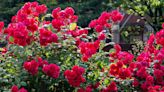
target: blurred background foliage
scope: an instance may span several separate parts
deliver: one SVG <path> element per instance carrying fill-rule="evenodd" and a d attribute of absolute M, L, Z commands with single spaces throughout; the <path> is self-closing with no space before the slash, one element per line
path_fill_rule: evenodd
<path fill-rule="evenodd" d="M 113 9 L 106 4 L 110 1 L 108 0 L 0 0 L 1 1 L 0 6 L 0 21 L 4 21 L 6 26 L 7 26 L 8 23 L 10 23 L 10 20 L 12 16 L 16 14 L 16 12 L 22 7 L 25 2 L 29 2 L 36 1 L 40 3 L 41 4 L 46 4 L 49 10 L 48 11 L 50 14 L 51 12 L 54 8 L 55 8 L 59 6 L 63 9 L 66 7 L 70 6 L 74 8 L 75 10 L 75 12 L 79 17 L 78 25 L 84 27 L 88 26 L 88 23 L 93 19 L 97 18 L 103 11 Z"/>
<path fill-rule="evenodd" d="M 141 16 L 148 24 L 152 26 L 155 31 L 156 32 L 160 30 L 161 29 L 161 25 L 164 21 L 164 0 L 109 0 L 109 5 L 114 7 L 119 7 L 125 12 L 129 14 L 133 14 L 139 16 Z"/>

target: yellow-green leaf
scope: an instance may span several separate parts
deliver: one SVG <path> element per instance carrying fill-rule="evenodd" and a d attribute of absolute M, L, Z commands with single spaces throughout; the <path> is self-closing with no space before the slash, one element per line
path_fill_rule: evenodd
<path fill-rule="evenodd" d="M 70 30 L 75 30 L 77 25 L 76 23 L 71 23 L 70 26 Z"/>

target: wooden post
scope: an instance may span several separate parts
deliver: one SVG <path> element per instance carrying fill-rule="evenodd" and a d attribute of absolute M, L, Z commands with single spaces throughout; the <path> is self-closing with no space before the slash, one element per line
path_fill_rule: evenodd
<path fill-rule="evenodd" d="M 119 26 L 118 24 L 114 25 L 113 24 L 111 31 L 112 29 L 112 33 L 113 37 L 112 38 L 112 42 L 119 43 L 120 39 Z"/>

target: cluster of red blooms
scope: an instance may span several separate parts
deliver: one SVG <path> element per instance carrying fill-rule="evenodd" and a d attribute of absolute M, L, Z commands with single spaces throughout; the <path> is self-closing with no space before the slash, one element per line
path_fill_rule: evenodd
<path fill-rule="evenodd" d="M 26 61 L 27 62 L 24 62 L 23 66 L 30 74 L 35 75 L 39 72 L 38 71 L 39 66 L 38 62 L 34 61 L 36 60 L 31 60 L 30 62 Z"/>
<path fill-rule="evenodd" d="M 159 44 L 163 46 L 164 46 L 164 29 L 160 30 L 160 31 L 156 33 L 156 38 L 157 44 Z"/>
<path fill-rule="evenodd" d="M 62 10 L 60 9 L 62 8 L 58 7 L 56 8 L 52 11 L 52 15 L 54 19 L 52 21 L 52 26 L 58 31 L 60 31 L 62 26 L 66 26 L 70 24 L 71 23 L 77 22 L 78 17 L 75 15 L 74 14 L 74 9 L 70 7 L 65 8 L 67 9 Z"/>
<path fill-rule="evenodd" d="M 87 86 L 84 90 L 83 88 L 78 89 L 78 91 L 76 92 L 92 92 L 92 87 L 91 86 Z"/>
<path fill-rule="evenodd" d="M 111 64 L 109 72 L 110 74 L 115 76 L 116 77 L 123 79 L 130 78 L 131 76 L 131 72 L 129 68 L 123 68 L 123 64 L 120 62 L 116 64 Z M 119 66 L 120 65 L 122 66 Z"/>
<path fill-rule="evenodd" d="M 46 60 L 44 60 L 40 57 L 37 58 L 39 66 L 40 67 L 42 68 L 44 65 L 48 65 L 48 61 Z"/>
<path fill-rule="evenodd" d="M 100 42 L 98 39 L 97 41 L 93 42 L 80 42 L 79 46 L 80 52 L 83 56 L 82 57 L 82 61 L 87 62 L 90 57 L 97 52 L 98 48 L 99 48 Z"/>
<path fill-rule="evenodd" d="M 11 92 L 28 92 L 25 88 L 21 87 L 23 88 L 19 89 L 18 88 L 15 84 L 13 87 L 12 85 Z"/>
<path fill-rule="evenodd" d="M 75 31 L 69 30 L 65 33 L 71 35 L 74 37 L 78 37 L 83 36 L 85 38 L 84 35 L 87 35 L 88 34 L 88 30 L 86 29 L 78 29 L 77 27 Z"/>
<path fill-rule="evenodd" d="M 126 52 L 126 54 L 124 53 L 126 55 L 121 55 L 122 52 L 120 47 L 119 45 L 115 45 L 114 48 L 115 48 L 115 52 L 110 54 L 110 58 L 112 62 L 116 62 L 113 64 L 111 64 L 109 71 L 110 74 L 115 76 L 116 77 L 123 79 L 129 78 L 134 79 L 132 86 L 136 88 L 140 88 L 144 91 L 147 92 L 163 92 L 164 90 L 164 67 L 163 63 L 164 57 L 164 29 L 163 29 L 156 33 L 156 35 L 152 34 L 147 42 L 147 44 L 142 53 L 137 57 L 135 62 L 133 62 L 133 55 Z M 121 67 L 121 71 L 120 69 Z"/>
<path fill-rule="evenodd" d="M 118 92 L 118 90 L 117 86 L 115 82 L 111 82 L 109 86 L 108 84 L 108 87 L 102 90 L 101 92 Z"/>
<path fill-rule="evenodd" d="M 49 29 L 42 28 L 38 31 L 40 31 L 40 37 L 39 35 L 40 40 L 40 44 L 44 46 L 45 46 L 49 43 L 55 42 L 55 44 L 58 40 L 58 36 L 54 33 L 53 32 L 48 30 Z"/>
<path fill-rule="evenodd" d="M 163 49 L 164 43 L 163 38 L 164 33 L 163 29 L 156 33 L 156 35 L 152 34 L 147 42 L 147 45 L 149 45 L 145 47 L 145 51 L 143 52 L 137 57 L 136 68 L 138 70 L 135 75 L 136 78 L 142 78 L 139 80 L 135 79 L 134 84 L 135 87 L 139 87 L 140 86 L 144 91 L 148 91 L 147 90 L 151 92 L 164 91 L 164 67 L 163 63 L 164 57 L 164 47 Z M 147 80 L 142 83 L 139 82 L 143 80 Z M 160 48 L 157 48 L 159 45 L 160 45 Z M 155 46 L 156 46 L 157 46 L 156 49 Z M 158 45 L 155 45 L 156 44 Z"/>
<path fill-rule="evenodd" d="M 115 10 L 111 12 L 111 18 L 113 22 L 120 22 L 118 21 L 122 20 L 123 16 L 122 15 L 119 11 Z"/>
<path fill-rule="evenodd" d="M 35 75 L 38 73 L 38 68 L 41 67 L 43 72 L 47 75 L 55 79 L 59 77 L 60 71 L 60 67 L 55 64 L 47 64 L 49 63 L 45 60 L 41 60 L 43 59 L 39 57 L 38 60 L 38 62 L 34 60 L 29 61 L 31 62 L 28 61 L 24 62 L 23 66 L 30 74 Z"/>
<path fill-rule="evenodd" d="M 134 56 L 131 54 L 127 52 L 123 51 L 121 51 L 121 47 L 117 44 L 114 46 L 115 52 L 109 54 L 110 58 L 110 62 L 114 62 L 117 58 L 117 61 L 119 61 L 123 63 L 124 64 L 130 64 L 133 60 Z"/>
<path fill-rule="evenodd" d="M 60 71 L 60 67 L 55 64 L 47 64 L 49 65 L 45 65 L 42 69 L 43 72 L 49 76 L 55 79 L 59 77 Z"/>
<path fill-rule="evenodd" d="M 18 14 L 12 17 L 12 21 L 8 26 L 8 28 L 4 30 L 4 33 L 9 34 L 7 35 L 10 42 L 13 43 L 23 46 L 25 46 L 31 43 L 32 40 L 34 40 L 34 36 L 33 36 L 35 31 L 39 30 L 38 29 L 39 22 L 37 18 L 38 18 L 40 14 L 46 13 L 47 9 L 47 8 L 44 4 L 39 6 L 37 2 L 29 2 L 25 4 L 17 13 Z M 14 40 L 11 40 L 11 36 L 12 38 Z"/>
<path fill-rule="evenodd" d="M 113 47 L 115 48 L 115 52 L 111 53 L 110 56 L 110 60 L 111 62 L 115 62 L 116 60 L 116 63 L 112 63 L 110 66 L 109 74 L 110 72 L 110 74 L 122 79 L 125 79 L 131 77 L 131 72 L 132 68 L 131 67 L 127 68 L 125 68 L 125 66 L 130 64 L 133 60 L 134 56 L 131 54 L 130 53 L 121 51 L 121 47 L 117 44 Z"/>
<path fill-rule="evenodd" d="M 75 66 L 74 67 L 73 65 L 72 70 L 66 70 L 64 73 L 65 78 L 68 80 L 69 84 L 73 86 L 74 87 L 79 87 L 81 83 L 84 83 L 86 81 L 84 77 L 82 75 L 84 74 L 85 70 L 83 67 Z"/>
<path fill-rule="evenodd" d="M 105 39 L 106 38 L 106 34 L 102 32 L 104 31 L 103 30 L 106 28 L 110 28 L 111 26 L 112 25 L 108 22 L 111 20 L 114 22 L 116 22 L 121 21 L 121 20 L 123 16 L 119 12 L 115 10 L 116 11 L 108 12 L 103 12 L 99 18 L 91 21 L 89 25 L 90 28 L 94 28 L 98 34 L 97 40 L 94 42 L 85 42 L 81 41 L 78 39 L 77 38 L 77 42 L 79 46 L 78 46 L 80 50 L 80 52 L 83 56 L 82 57 L 82 61 L 86 62 L 86 60 L 87 62 L 89 58 L 93 56 L 92 55 L 96 53 L 99 48 L 100 42 L 100 41 Z M 127 55 L 129 53 L 122 53 L 122 57 L 120 54 L 120 58 L 121 58 Z M 127 61 L 126 59 L 125 61 Z"/>
<path fill-rule="evenodd" d="M 92 85 L 91 84 L 86 87 L 84 90 L 84 88 L 80 88 L 76 91 L 79 92 L 92 92 L 94 88 L 95 89 L 98 88 L 100 84 L 98 81 L 96 84 Z"/>
<path fill-rule="evenodd" d="M 89 25 L 90 28 L 93 28 L 97 31 L 95 32 L 99 32 L 98 33 L 103 31 L 105 27 L 106 28 L 110 28 L 111 26 L 112 25 L 108 22 L 112 20 L 113 22 L 117 22 L 121 20 L 122 20 L 123 17 L 121 13 L 116 10 L 115 10 L 111 12 L 103 12 L 99 18 L 91 21 Z"/>

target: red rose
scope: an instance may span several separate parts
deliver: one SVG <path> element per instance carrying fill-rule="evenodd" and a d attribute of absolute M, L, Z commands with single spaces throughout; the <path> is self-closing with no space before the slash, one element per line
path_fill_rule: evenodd
<path fill-rule="evenodd" d="M 28 92 L 26 89 L 22 88 L 17 92 Z"/>
<path fill-rule="evenodd" d="M 58 40 L 58 36 L 54 33 L 51 31 L 44 28 L 40 29 L 40 37 L 39 35 L 40 40 L 40 44 L 44 46 L 48 45 L 50 43 L 55 42 L 55 44 Z"/>
<path fill-rule="evenodd" d="M 87 62 L 89 57 L 88 57 L 85 55 L 82 56 L 82 61 L 85 62 Z"/>
<path fill-rule="evenodd" d="M 136 79 L 134 79 L 133 83 L 132 83 L 134 87 L 137 87 L 139 85 L 139 81 Z"/>
<path fill-rule="evenodd" d="M 15 84 L 13 87 L 12 85 L 11 92 L 29 92 L 24 88 L 19 89 Z"/>
<path fill-rule="evenodd" d="M 65 78 L 68 80 L 69 84 L 75 87 L 79 87 L 81 83 L 84 83 L 86 81 L 85 78 L 83 78 L 82 74 L 84 74 L 85 70 L 83 67 L 75 66 L 74 67 L 73 65 L 72 70 L 66 70 L 64 73 Z"/>
<path fill-rule="evenodd" d="M 93 20 L 89 23 L 89 27 L 92 28 L 96 27 L 97 23 L 97 20 Z"/>
<path fill-rule="evenodd" d="M 130 78 L 131 76 L 131 71 L 127 68 L 125 69 L 120 69 L 119 72 L 119 77 L 122 79 Z"/>
<path fill-rule="evenodd" d="M 44 60 L 40 57 L 37 58 L 38 60 L 39 67 L 43 67 L 43 66 L 48 64 L 48 61 Z"/>
<path fill-rule="evenodd" d="M 121 46 L 119 44 L 115 44 L 114 47 L 114 49 L 116 50 L 116 54 L 117 53 L 121 51 Z"/>
<path fill-rule="evenodd" d="M 24 62 L 23 66 L 25 69 L 26 70 L 30 73 L 30 74 L 35 75 L 38 73 L 38 69 L 39 65 L 38 62 L 37 62 L 34 60 L 33 60 L 29 62 L 28 61 Z"/>
<path fill-rule="evenodd" d="M 115 64 L 111 64 L 110 67 L 109 74 L 114 75 L 114 76 L 118 75 L 119 71 L 119 69 L 117 65 Z"/>
<path fill-rule="evenodd" d="M 40 14 L 46 13 L 47 10 L 47 6 L 43 4 L 41 5 L 39 5 L 36 7 L 36 11 Z"/>
<path fill-rule="evenodd" d="M 18 88 L 15 84 L 13 87 L 12 85 L 11 92 L 18 92 Z"/>
<path fill-rule="evenodd" d="M 151 85 L 154 83 L 154 78 L 150 75 L 146 77 L 146 82 Z"/>
<path fill-rule="evenodd" d="M 72 16 L 73 14 L 74 16 L 74 9 L 71 7 L 67 7 L 65 10 L 66 13 Z"/>
<path fill-rule="evenodd" d="M 107 37 L 106 36 L 104 33 L 101 33 L 100 35 L 99 33 L 98 40 L 103 40 Z"/>
<path fill-rule="evenodd" d="M 60 71 L 60 67 L 55 64 L 51 64 L 43 66 L 42 71 L 49 76 L 56 79 L 57 78 L 59 77 Z"/>
<path fill-rule="evenodd" d="M 159 31 L 158 31 L 155 36 L 157 44 L 159 44 L 163 46 L 164 46 L 164 29 L 163 29 Z"/>
<path fill-rule="evenodd" d="M 81 88 L 80 88 L 76 91 L 79 92 L 85 92 L 85 89 Z"/>
<path fill-rule="evenodd" d="M 117 92 L 118 90 L 116 83 L 114 81 L 110 83 L 110 84 L 107 88 L 108 92 Z"/>
<path fill-rule="evenodd" d="M 123 17 L 119 11 L 115 10 L 113 12 L 112 10 L 111 17 L 113 22 L 117 22 L 122 20 Z"/>
<path fill-rule="evenodd" d="M 57 19 L 53 19 L 52 22 L 52 26 L 56 29 L 58 30 L 56 31 L 60 31 L 61 27 L 62 25 L 63 27 L 63 25 L 62 21 Z"/>
<path fill-rule="evenodd" d="M 0 21 L 0 33 L 1 31 L 2 30 L 4 26 L 4 22 Z"/>
<path fill-rule="evenodd" d="M 58 13 L 61 9 L 62 8 L 59 7 L 55 8 L 52 12 L 52 14 L 53 18 L 57 18 L 58 17 Z"/>
<path fill-rule="evenodd" d="M 98 32 L 98 33 L 103 31 L 103 26 L 99 25 L 98 24 L 95 28 L 96 32 Z"/>

